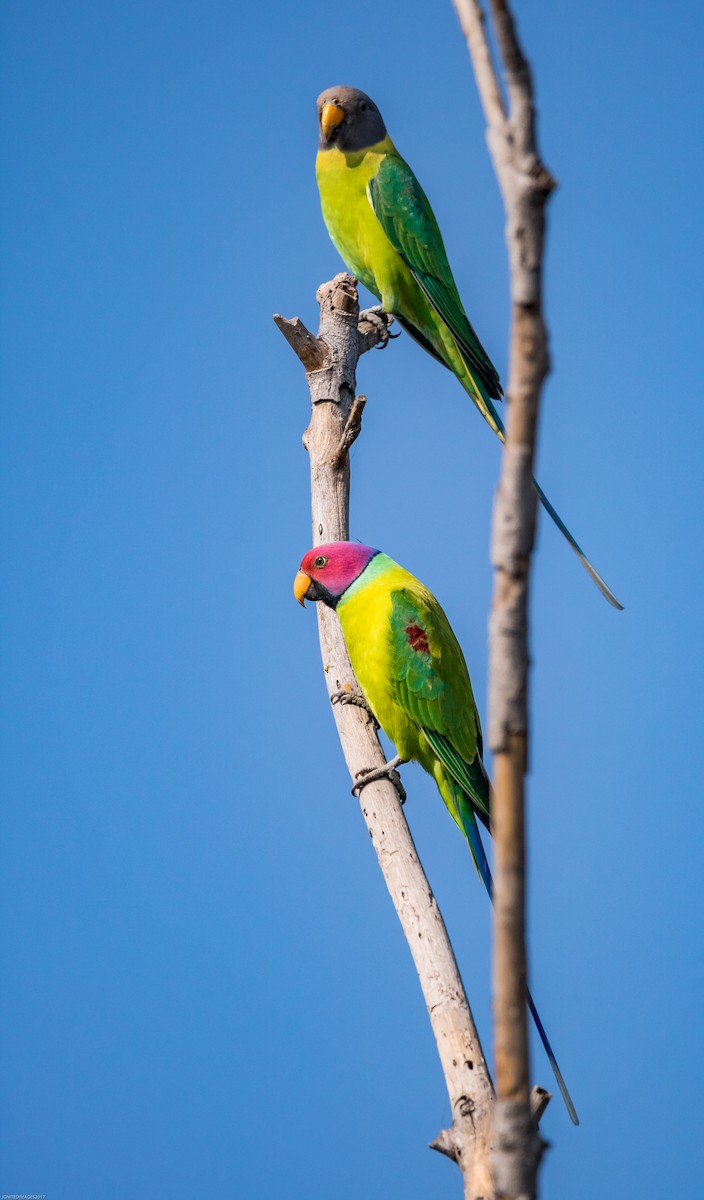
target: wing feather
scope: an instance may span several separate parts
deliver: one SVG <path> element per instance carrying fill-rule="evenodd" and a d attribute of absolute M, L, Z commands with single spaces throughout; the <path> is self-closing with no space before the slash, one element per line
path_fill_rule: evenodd
<path fill-rule="evenodd" d="M 387 154 L 368 186 L 368 195 L 374 212 L 390 242 L 402 257 L 431 305 L 448 327 L 470 371 L 478 377 L 490 398 L 499 399 L 503 394 L 498 374 L 466 315 L 450 268 L 441 233 L 429 202 L 411 169 L 399 155 Z"/>
<path fill-rule="evenodd" d="M 482 744 L 480 723 L 463 654 L 444 613 L 435 598 L 421 585 L 394 590 L 392 594 L 391 630 L 394 688 L 403 709 L 425 736 L 432 749 L 456 782 L 468 795 L 482 820 L 488 828 L 490 816 L 489 784 L 481 757 Z"/>

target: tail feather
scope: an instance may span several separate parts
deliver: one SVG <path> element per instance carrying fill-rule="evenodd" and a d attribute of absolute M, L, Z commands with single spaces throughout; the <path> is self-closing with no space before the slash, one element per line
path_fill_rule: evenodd
<path fill-rule="evenodd" d="M 526 987 L 527 1001 L 529 1009 L 552 1069 L 570 1118 L 576 1127 L 580 1124 L 579 1118 L 544 1028 L 528 987 Z"/>
<path fill-rule="evenodd" d="M 613 607 L 620 611 L 624 608 L 594 567 L 560 517 L 534 477 L 533 482 L 534 488 L 542 505 L 574 551 L 604 597 Z"/>
<path fill-rule="evenodd" d="M 618 600 L 592 564 L 547 497 L 534 477 L 533 486 L 543 507 L 574 551 L 604 597 L 612 606 L 621 611 L 624 607 Z M 473 387 L 469 386 L 469 380 L 463 380 L 464 386 L 487 422 L 503 443 L 505 439 L 505 428 L 496 408 L 480 380 L 476 379 L 463 355 L 466 368 Z"/>
<path fill-rule="evenodd" d="M 471 803 L 458 788 L 452 785 L 453 797 L 462 828 L 467 838 L 475 865 L 490 897 L 493 901 L 493 881 L 473 809 Z M 529 989 L 526 987 L 527 1004 L 569 1114 L 570 1118 L 575 1125 L 579 1125 L 579 1118 Z"/>

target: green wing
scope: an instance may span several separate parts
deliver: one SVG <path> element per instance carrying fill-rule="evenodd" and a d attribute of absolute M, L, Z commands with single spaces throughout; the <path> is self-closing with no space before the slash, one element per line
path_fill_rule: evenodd
<path fill-rule="evenodd" d="M 481 760 L 482 746 L 481 729 L 467 669 L 462 652 L 444 613 L 431 593 L 419 585 L 418 589 L 397 589 L 392 592 L 391 633 L 392 668 L 396 694 L 403 709 L 425 736 L 432 749 L 454 780 L 466 792 L 484 823 L 489 824 L 489 783 Z"/>
<path fill-rule="evenodd" d="M 471 764 L 461 757 L 449 739 L 436 731 L 423 727 L 423 732 L 440 760 L 454 780 L 471 800 L 474 809 L 488 830 L 491 830 L 490 797 L 490 786 L 481 755 L 481 746 Z"/>
<path fill-rule="evenodd" d="M 481 344 L 464 311 L 451 271 L 438 225 L 426 196 L 411 169 L 399 155 L 387 154 L 368 186 L 368 193 L 373 210 L 390 242 L 402 257 L 431 305 L 449 328 L 470 370 L 478 376 L 491 398 L 498 399 L 503 395 L 498 374 Z M 424 342 L 422 332 L 409 327 L 409 332 Z"/>

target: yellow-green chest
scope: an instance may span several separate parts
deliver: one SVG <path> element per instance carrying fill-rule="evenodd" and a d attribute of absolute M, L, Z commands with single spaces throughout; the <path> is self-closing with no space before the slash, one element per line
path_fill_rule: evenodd
<path fill-rule="evenodd" d="M 395 150 L 389 137 L 375 146 L 362 151 L 346 154 L 334 147 L 319 151 L 316 162 L 316 175 L 320 194 L 323 217 L 332 241 L 348 267 L 368 289 L 381 298 L 388 292 L 395 253 L 375 215 L 368 197 L 367 188 L 385 155 Z"/>
<path fill-rule="evenodd" d="M 359 592 L 342 601 L 337 610 L 354 670 L 364 693 L 380 720 L 378 705 L 389 686 L 389 666 L 390 622 L 392 607 L 390 590 L 385 578 L 368 584 Z"/>
<path fill-rule="evenodd" d="M 417 732 L 399 703 L 394 682 L 395 676 L 392 649 L 392 594 L 395 588 L 402 588 L 417 582 L 402 568 L 394 564 L 382 574 L 366 584 L 358 591 L 354 591 L 338 605 L 337 611 L 354 671 L 365 697 L 383 729 L 405 758 L 419 757 Z"/>

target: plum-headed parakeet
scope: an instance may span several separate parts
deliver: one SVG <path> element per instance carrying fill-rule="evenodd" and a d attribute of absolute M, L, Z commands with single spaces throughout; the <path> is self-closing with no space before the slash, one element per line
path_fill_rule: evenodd
<path fill-rule="evenodd" d="M 307 599 L 323 602 L 337 612 L 353 668 L 371 712 L 396 747 L 399 756 L 382 771 L 365 775 L 364 783 L 409 759 L 419 762 L 433 778 L 453 819 L 466 837 L 479 874 L 491 897 L 492 881 L 476 818 L 490 828 L 490 783 L 483 764 L 481 727 L 464 656 L 445 614 L 430 590 L 382 552 L 356 543 L 340 542 L 320 546 L 305 554 L 294 584 L 295 597 L 302 603 Z M 527 992 L 527 1002 L 572 1120 L 577 1124 L 577 1115 L 532 999 Z"/>
<path fill-rule="evenodd" d="M 453 371 L 493 431 L 504 441 L 504 426 L 493 402 L 503 396 L 499 376 L 466 316 L 448 261 L 439 227 L 428 201 L 413 172 L 395 148 L 377 106 L 370 97 L 355 88 L 340 86 L 325 90 L 318 98 L 319 145 L 316 172 L 324 220 L 331 238 L 346 265 L 425 350 Z M 607 600 L 616 608 L 623 608 L 584 553 L 536 481 L 533 481 L 538 497 Z"/>

